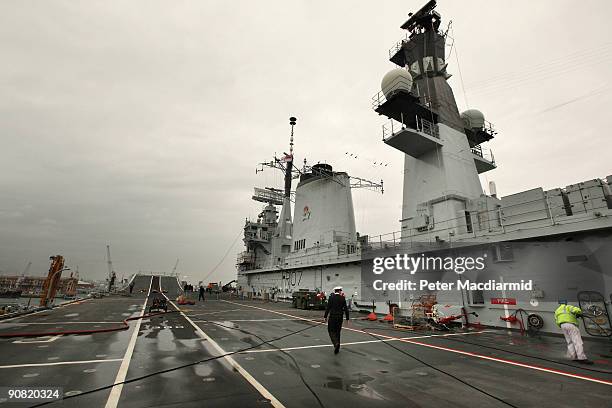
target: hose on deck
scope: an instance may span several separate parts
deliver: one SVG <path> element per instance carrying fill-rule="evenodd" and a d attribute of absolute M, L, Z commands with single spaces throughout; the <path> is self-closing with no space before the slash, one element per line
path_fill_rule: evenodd
<path fill-rule="evenodd" d="M 57 336 L 64 335 L 83 335 L 100 333 L 113 332 L 127 330 L 129 326 L 128 322 L 140 319 L 173 313 L 177 313 L 179 311 L 171 311 L 167 312 L 150 313 L 139 316 L 136 316 L 124 319 L 121 326 L 117 326 L 108 328 L 104 328 L 83 330 L 69 330 L 49 332 L 18 332 L 0 333 L 0 338 L 31 337 Z"/>

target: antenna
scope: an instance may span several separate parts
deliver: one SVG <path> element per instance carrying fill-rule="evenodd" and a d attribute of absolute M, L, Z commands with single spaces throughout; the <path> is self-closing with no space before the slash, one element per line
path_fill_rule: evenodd
<path fill-rule="evenodd" d="M 289 119 L 291 127 L 290 146 L 289 155 L 293 156 L 294 136 L 294 127 L 296 124 L 297 118 L 296 118 L 292 116 Z"/>
<path fill-rule="evenodd" d="M 297 122 L 297 118 L 293 116 L 289 118 L 289 123 L 291 127 L 289 149 L 289 153 L 283 152 L 283 158 L 274 157 L 272 161 L 259 163 L 260 168 L 256 168 L 256 174 L 263 171 L 265 167 L 281 170 L 284 175 L 284 190 L 280 190 L 284 193 L 284 198 L 291 198 L 291 187 L 292 179 L 298 177 L 303 173 L 298 167 L 293 166 L 294 138 L 294 127 Z M 260 195 L 257 189 L 253 199 L 257 201 L 264 201 L 255 197 Z"/>
<path fill-rule="evenodd" d="M 384 181 L 381 179 L 379 183 L 366 179 L 358 177 L 353 176 L 349 176 L 350 180 L 350 187 L 354 189 L 357 188 L 363 188 L 368 189 L 374 191 L 380 191 L 381 194 L 384 194 Z"/>
<path fill-rule="evenodd" d="M 286 161 L 285 178 L 285 197 L 290 199 L 292 179 L 293 163 L 293 157 L 294 135 L 294 127 L 296 124 L 297 119 L 293 116 L 289 118 L 289 122 L 291 127 L 290 146 L 289 155 L 285 156 L 284 161 Z"/>
<path fill-rule="evenodd" d="M 436 8 L 436 0 L 431 0 L 415 13 L 409 13 L 409 19 L 400 27 L 414 33 L 420 30 L 428 30 L 432 28 L 437 30 L 441 22 L 440 14 L 433 10 Z"/>
<path fill-rule="evenodd" d="M 252 199 L 259 202 L 268 203 L 272 205 L 282 205 L 284 199 L 283 190 L 268 187 L 264 188 L 260 188 L 254 187 L 254 193 Z"/>

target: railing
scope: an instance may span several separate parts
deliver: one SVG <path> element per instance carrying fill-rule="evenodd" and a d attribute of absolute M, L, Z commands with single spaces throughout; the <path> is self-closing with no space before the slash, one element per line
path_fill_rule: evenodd
<path fill-rule="evenodd" d="M 482 145 L 478 145 L 472 148 L 471 149 L 472 153 L 488 161 L 494 165 L 495 165 L 495 161 L 493 153 L 491 149 L 483 149 Z"/>
<path fill-rule="evenodd" d="M 254 192 L 253 199 L 262 202 L 267 202 L 278 205 L 282 205 L 284 197 L 282 193 L 275 191 L 255 187 Z"/>
<path fill-rule="evenodd" d="M 417 83 L 417 85 L 411 88 L 410 94 L 418 98 L 419 98 L 419 103 L 428 108 L 431 109 L 431 99 L 426 95 L 421 93 Z M 387 98 L 382 90 L 376 93 L 371 99 L 372 108 L 375 110 L 385 103 L 387 100 Z M 407 81 L 399 80 L 395 83 L 398 84 L 405 83 L 407 86 Z M 392 96 L 393 94 L 396 92 L 392 92 Z"/>
<path fill-rule="evenodd" d="M 431 122 L 421 118 L 417 116 L 415 117 L 416 121 L 416 130 L 424 133 L 436 138 L 439 138 L 439 133 L 437 125 Z M 392 136 L 396 133 L 406 128 L 404 124 L 391 119 L 386 123 L 382 125 L 382 129 L 383 141 Z"/>
<path fill-rule="evenodd" d="M 262 231 L 259 235 L 256 231 L 250 232 L 252 231 L 249 231 L 245 233 L 245 240 L 250 241 L 269 241 L 271 238 L 271 234 L 273 234 L 269 231 L 265 231 L 267 232 Z"/>
<path fill-rule="evenodd" d="M 254 263 L 255 258 L 253 253 L 243 252 L 238 254 L 237 259 L 237 264 L 250 264 Z"/>
<path fill-rule="evenodd" d="M 552 204 L 547 196 L 503 206 L 496 206 L 492 208 L 478 211 L 480 217 L 491 225 L 486 228 L 476 229 L 470 234 L 459 234 L 465 236 L 469 235 L 473 237 L 486 236 L 493 232 L 500 233 L 505 233 L 508 227 L 548 219 L 551 225 L 555 225 L 561 223 L 558 215 L 552 215 L 560 211 L 566 214 L 567 206 Z M 373 236 L 368 236 L 368 242 L 361 247 L 371 249 L 401 247 L 412 247 L 416 245 L 427 243 L 426 239 L 432 239 L 444 232 L 455 232 L 458 226 L 456 222 L 465 220 L 465 214 L 460 216 L 446 219 L 436 219 L 436 229 L 428 233 L 420 233 L 418 229 L 409 227 L 405 230 Z M 542 218 L 516 222 L 511 222 L 510 218 L 536 214 L 541 214 Z M 537 208 L 528 207 L 525 211 L 515 212 L 511 210 L 535 203 L 543 204 Z M 573 223 L 581 221 L 570 221 L 567 223 Z M 400 243 L 403 234 L 404 241 Z M 574 215 L 568 215 L 569 219 Z"/>
<path fill-rule="evenodd" d="M 375 236 L 369 236 L 368 239 L 367 244 L 362 244 L 362 249 L 367 249 L 371 250 L 378 249 L 384 249 L 397 247 L 401 245 L 401 231 L 396 232 L 388 233 Z"/>
<path fill-rule="evenodd" d="M 387 101 L 386 97 L 382 91 L 382 90 L 378 92 L 371 98 L 372 100 L 372 109 L 376 109 Z"/>
<path fill-rule="evenodd" d="M 391 119 L 386 123 L 382 125 L 382 138 L 384 142 L 388 137 L 394 136 L 395 132 L 395 126 L 403 130 L 404 126 L 398 123 L 394 126 L 395 121 Z"/>
<path fill-rule="evenodd" d="M 492 135 L 498 134 L 497 133 L 497 131 L 495 129 L 493 124 L 492 123 L 485 120 L 484 123 L 483 130 L 488 133 Z"/>
<path fill-rule="evenodd" d="M 404 43 L 408 41 L 408 36 L 407 33 L 405 38 L 398 41 L 390 48 L 388 52 L 389 54 L 389 58 L 393 57 L 396 53 L 402 49 Z"/>
<path fill-rule="evenodd" d="M 424 119 L 418 118 L 417 116 L 417 130 L 418 130 L 429 135 L 434 137 L 439 138 L 439 135 L 438 128 L 435 124 Z"/>
<path fill-rule="evenodd" d="M 375 110 L 380 106 L 384 104 L 388 99 L 382 90 L 376 93 L 372 98 L 372 108 Z M 415 96 L 420 98 L 420 93 L 418 88 L 413 88 L 410 93 Z M 404 83 L 407 89 L 409 84 L 403 80 L 397 80 L 394 84 L 394 86 Z"/>
<path fill-rule="evenodd" d="M 492 123 L 485 120 L 483 126 L 474 128 L 489 134 L 492 136 L 494 136 L 498 133 L 495 129 L 493 124 Z"/>
<path fill-rule="evenodd" d="M 338 252 L 338 256 L 355 254 L 357 250 L 357 246 L 356 243 L 339 243 L 337 247 Z"/>

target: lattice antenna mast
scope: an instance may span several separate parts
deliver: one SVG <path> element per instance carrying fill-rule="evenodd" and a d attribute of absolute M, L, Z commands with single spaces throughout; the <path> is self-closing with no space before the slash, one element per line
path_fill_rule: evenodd
<path fill-rule="evenodd" d="M 293 157 L 294 135 L 294 127 L 296 124 L 297 119 L 293 116 L 289 118 L 289 122 L 291 127 L 290 144 L 289 154 L 285 156 L 283 160 L 286 162 L 285 175 L 285 192 L 285 197 L 289 198 L 291 194 L 292 175 L 293 165 Z"/>
<path fill-rule="evenodd" d="M 299 176 L 304 173 L 298 167 L 293 165 L 294 157 L 294 128 L 298 119 L 293 116 L 289 118 L 289 123 L 291 127 L 289 149 L 289 153 L 283 151 L 283 157 L 279 158 L 275 154 L 272 161 L 266 162 L 261 162 L 256 169 L 256 174 L 263 171 L 265 167 L 279 170 L 283 172 L 284 178 L 284 188 L 279 190 L 271 187 L 266 187 L 265 189 L 255 188 L 255 192 L 252 198 L 256 201 L 264 202 L 276 205 L 282 205 L 285 197 L 287 197 L 292 201 L 291 197 L 292 193 L 291 189 L 292 179 L 301 177 Z"/>
<path fill-rule="evenodd" d="M 293 158 L 294 135 L 294 127 L 296 124 L 297 119 L 294 117 L 290 117 L 291 132 L 290 139 L 290 144 L 289 155 Z"/>
<path fill-rule="evenodd" d="M 285 188 L 283 191 L 286 196 L 290 196 L 290 190 L 291 178 L 297 178 L 303 173 L 299 168 L 293 165 L 294 143 L 294 127 L 297 121 L 296 117 L 290 117 L 289 122 L 291 126 L 289 149 L 289 153 L 284 152 L 282 159 L 274 156 L 273 160 L 266 162 L 261 162 L 256 169 L 256 174 L 263 171 L 265 167 L 281 170 L 285 177 Z M 287 191 L 287 186 L 289 189 L 289 194 Z"/>
<path fill-rule="evenodd" d="M 362 188 L 370 190 L 379 192 L 384 195 L 384 183 L 382 179 L 380 182 L 376 182 L 366 179 L 358 177 L 353 176 L 349 176 L 350 180 L 350 187 L 354 189 L 355 188 Z"/>

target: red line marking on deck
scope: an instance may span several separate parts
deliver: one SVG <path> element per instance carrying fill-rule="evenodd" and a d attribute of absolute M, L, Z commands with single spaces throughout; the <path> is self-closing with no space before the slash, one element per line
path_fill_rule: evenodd
<path fill-rule="evenodd" d="M 391 339 L 397 339 L 400 341 L 421 346 L 449 352 L 487 360 L 529 369 L 568 377 L 612 386 L 612 381 L 605 380 L 597 378 L 568 372 L 550 368 L 500 358 L 488 356 L 472 352 L 464 351 L 447 347 L 438 346 L 425 343 L 418 341 L 412 340 L 370 332 L 374 336 Z M 296 318 L 302 320 L 321 324 L 319 321 L 288 314 L 250 305 L 246 305 L 224 300 L 224 302 L 240 305 L 273 313 Z M 348 327 L 344 327 L 345 330 L 362 333 L 368 335 L 365 331 Z"/>

